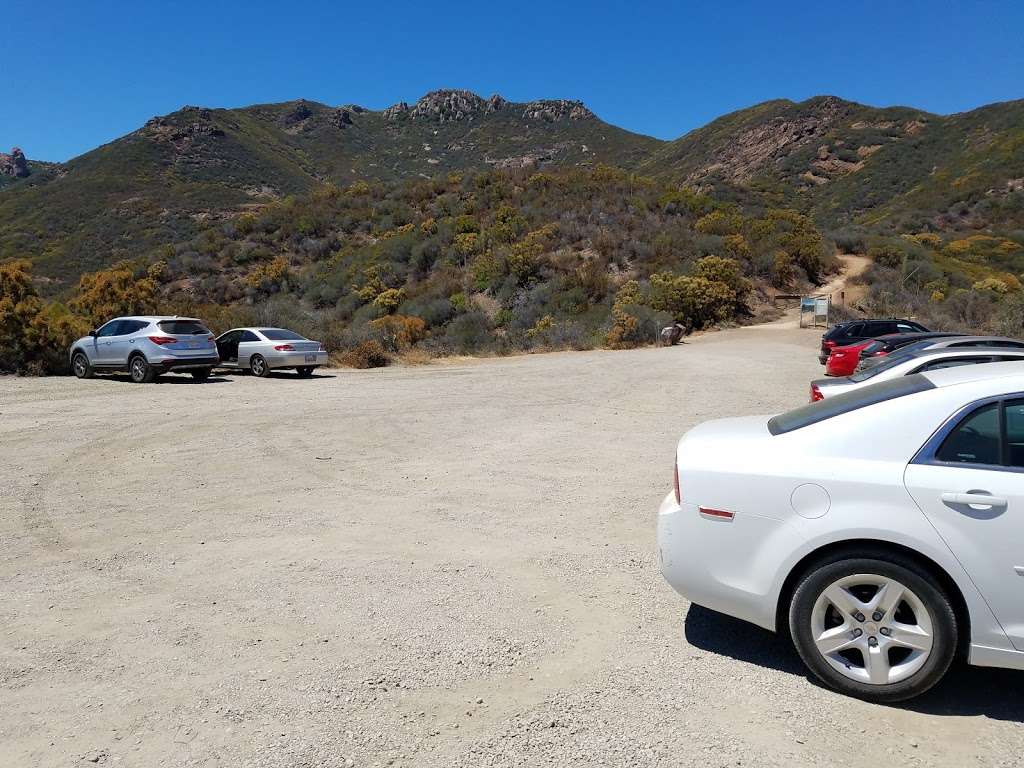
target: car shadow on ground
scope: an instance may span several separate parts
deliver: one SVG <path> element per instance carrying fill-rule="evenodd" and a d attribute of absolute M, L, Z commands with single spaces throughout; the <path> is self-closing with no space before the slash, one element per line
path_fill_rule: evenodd
<path fill-rule="evenodd" d="M 963 716 L 984 716 L 997 720 L 1024 722 L 1024 671 L 977 667 L 957 661 L 938 685 L 923 695 L 913 700 L 893 705 L 910 711 L 936 715 Z M 696 605 L 690 605 L 684 624 L 685 636 L 690 645 L 710 653 L 714 653 L 777 670 L 782 673 L 801 676 L 820 686 L 819 682 L 808 673 L 789 639 L 748 623 Z"/>
<path fill-rule="evenodd" d="M 206 379 L 198 382 L 189 375 L 171 374 L 162 374 L 155 379 L 152 383 L 159 384 L 186 384 L 201 385 L 210 384 L 229 383 L 230 379 L 217 375 L 212 375 Z M 99 379 L 106 379 L 126 384 L 135 384 L 127 374 L 107 374 L 96 377 Z"/>
<path fill-rule="evenodd" d="M 329 379 L 337 378 L 335 374 L 313 373 L 306 377 L 301 377 L 292 371 L 271 371 L 266 378 L 271 379 L 296 380 L 306 380 Z M 246 370 L 223 370 L 218 372 L 217 375 L 227 377 L 227 381 L 237 377 L 250 377 L 254 379 L 258 378 Z"/>

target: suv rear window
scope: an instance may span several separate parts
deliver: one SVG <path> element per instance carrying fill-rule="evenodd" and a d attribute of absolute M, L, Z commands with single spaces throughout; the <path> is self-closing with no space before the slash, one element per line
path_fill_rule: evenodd
<path fill-rule="evenodd" d="M 267 339 L 272 341 L 303 340 L 306 338 L 299 334 L 286 329 L 267 328 L 265 329 L 259 329 L 261 334 Z"/>
<path fill-rule="evenodd" d="M 211 332 L 200 323 L 192 320 L 167 320 L 158 322 L 158 327 L 164 332 L 174 335 L 209 335 Z"/>
<path fill-rule="evenodd" d="M 769 432 L 773 435 L 784 434 L 874 404 L 935 388 L 932 382 L 920 374 L 914 374 L 860 388 L 812 403 L 773 417 L 768 423 Z"/>

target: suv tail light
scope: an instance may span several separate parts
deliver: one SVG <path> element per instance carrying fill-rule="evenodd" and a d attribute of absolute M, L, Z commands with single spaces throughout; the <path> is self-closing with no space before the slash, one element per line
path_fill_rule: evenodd
<path fill-rule="evenodd" d="M 833 340 L 823 340 L 822 347 L 826 349 L 831 349 L 836 346 L 837 342 Z"/>
<path fill-rule="evenodd" d="M 158 345 L 164 345 L 176 343 L 177 339 L 173 337 L 163 336 L 149 336 L 148 340 Z"/>
<path fill-rule="evenodd" d="M 277 351 L 293 351 L 294 347 L 290 344 L 280 344 L 282 345 L 277 345 L 273 348 Z"/>
<path fill-rule="evenodd" d="M 812 383 L 810 386 L 810 402 L 815 402 L 820 401 L 824 399 L 820 389 L 816 384 Z"/>
<path fill-rule="evenodd" d="M 675 500 L 677 504 L 681 504 L 681 496 L 678 466 L 678 462 L 674 460 L 673 465 L 673 480 Z"/>

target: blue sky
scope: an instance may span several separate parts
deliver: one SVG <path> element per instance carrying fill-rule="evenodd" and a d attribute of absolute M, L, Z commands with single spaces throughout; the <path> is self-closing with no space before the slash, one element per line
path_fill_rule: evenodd
<path fill-rule="evenodd" d="M 946 114 L 992 102 L 1024 97 L 1024 2 L 911 2 L 780 2 L 656 3 L 630 2 L 330 2 L 326 0 L 165 2 L 82 0 L 6 0 L 0 9 L 5 28 L 0 40 L 0 151 L 17 144 L 32 158 L 66 160 L 138 127 L 148 118 L 186 105 L 231 106 L 304 98 L 335 104 L 352 102 L 379 109 L 439 87 L 464 87 L 486 96 L 497 92 L 510 99 L 579 98 L 609 123 L 664 138 L 674 138 L 726 112 L 772 98 L 801 99 L 826 92 L 873 105 L 904 104 Z"/>

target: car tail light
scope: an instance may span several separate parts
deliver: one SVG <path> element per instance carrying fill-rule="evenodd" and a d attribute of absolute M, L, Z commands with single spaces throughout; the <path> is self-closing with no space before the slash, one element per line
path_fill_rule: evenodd
<path fill-rule="evenodd" d="M 820 401 L 824 399 L 822 393 L 820 389 L 817 384 L 812 383 L 810 386 L 810 402 L 815 402 Z"/>
<path fill-rule="evenodd" d="M 673 479 L 675 500 L 677 504 L 681 504 L 681 496 L 678 467 L 678 463 L 674 460 L 673 467 Z"/>
<path fill-rule="evenodd" d="M 277 345 L 273 348 L 277 351 L 293 351 L 294 347 L 290 344 L 283 344 L 281 345 Z"/>
<path fill-rule="evenodd" d="M 215 337 L 213 335 L 209 335 L 207 338 L 208 341 L 215 341 Z"/>
<path fill-rule="evenodd" d="M 173 337 L 163 336 L 149 336 L 148 339 L 152 342 L 158 345 L 164 345 L 176 343 L 177 339 Z"/>
<path fill-rule="evenodd" d="M 822 344 L 823 348 L 831 349 L 836 346 L 837 342 L 833 340 L 823 340 Z"/>

